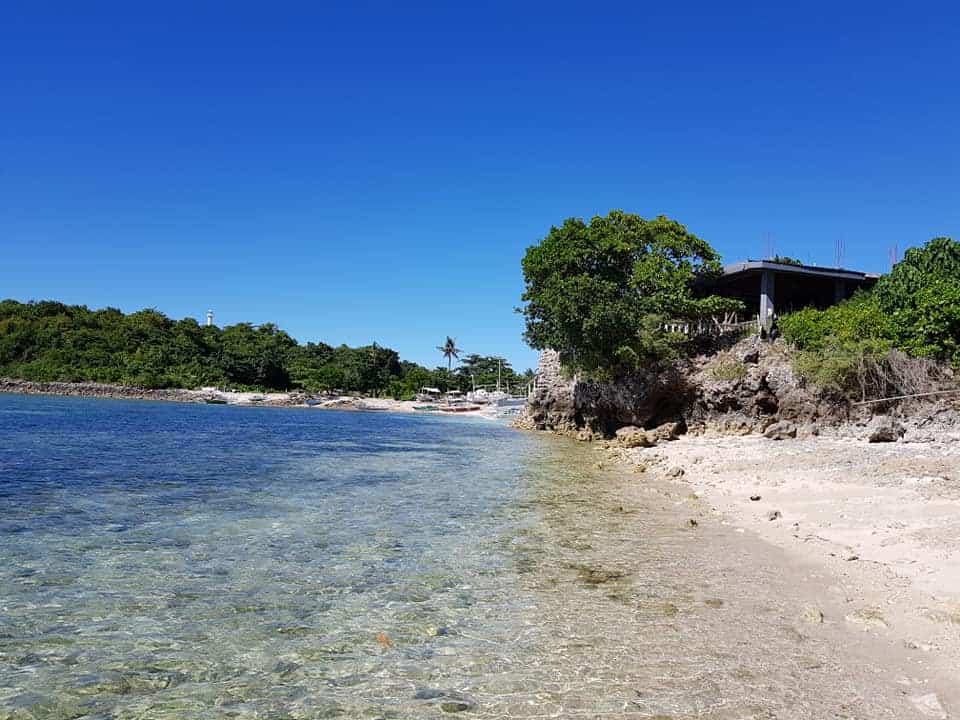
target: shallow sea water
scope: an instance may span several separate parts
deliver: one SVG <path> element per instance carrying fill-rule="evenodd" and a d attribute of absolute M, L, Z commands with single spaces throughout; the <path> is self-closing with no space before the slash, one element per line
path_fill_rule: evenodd
<path fill-rule="evenodd" d="M 802 594 L 779 572 L 777 555 L 759 554 L 720 525 L 685 523 L 699 508 L 676 488 L 594 469 L 592 453 L 572 443 L 520 433 L 488 420 L 14 396 L 0 397 L 0 718 L 436 718 L 635 717 L 639 718 L 912 717 L 910 707 L 882 670 L 843 650 L 843 639 L 796 625 Z"/>

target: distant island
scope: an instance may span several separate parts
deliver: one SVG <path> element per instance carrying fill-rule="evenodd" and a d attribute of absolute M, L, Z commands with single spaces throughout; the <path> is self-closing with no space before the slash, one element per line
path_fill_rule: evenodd
<path fill-rule="evenodd" d="M 156 389 L 214 387 L 238 390 L 271 391 L 342 392 L 410 400 L 422 386 L 465 391 L 482 386 L 524 387 L 533 373 L 518 374 L 504 358 L 467 353 L 453 369 L 448 344 L 437 349 L 449 366 L 432 369 L 401 359 L 396 351 L 374 343 L 363 347 L 331 346 L 321 342 L 302 344 L 274 324 L 240 323 L 224 327 L 203 325 L 193 318 L 174 320 L 153 308 L 126 314 L 115 308 L 93 310 L 81 305 L 69 305 L 53 301 L 20 302 L 8 299 L 0 302 L 0 377 L 41 382 L 91 382 Z M 453 344 L 454 358 L 461 353 Z"/>

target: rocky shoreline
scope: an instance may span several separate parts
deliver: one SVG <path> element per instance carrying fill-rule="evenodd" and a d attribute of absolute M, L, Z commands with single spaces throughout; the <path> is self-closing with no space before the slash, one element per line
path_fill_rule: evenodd
<path fill-rule="evenodd" d="M 310 396 L 300 392 L 282 393 L 262 393 L 221 391 L 214 389 L 191 390 L 174 388 L 160 389 L 89 382 L 39 382 L 9 378 L 0 378 L 0 393 L 76 397 L 106 399 L 137 400 L 189 403 L 209 403 L 256 406 L 287 407 L 306 407 L 306 401 Z"/>
<path fill-rule="evenodd" d="M 960 666 L 960 462 L 960 397 L 941 398 L 933 402 L 854 404 L 831 398 L 808 386 L 794 372 L 784 345 L 750 340 L 713 356 L 697 358 L 659 377 L 634 377 L 611 383 L 565 375 L 555 354 L 545 352 L 532 402 L 516 423 L 519 428 L 551 432 L 583 442 L 584 451 L 595 453 L 595 467 L 618 475 L 638 496 L 654 493 L 682 511 L 687 531 L 698 534 L 719 523 L 750 540 L 782 550 L 785 566 L 806 568 L 810 578 L 825 585 L 828 591 L 803 610 L 801 627 L 835 627 L 869 636 L 894 653 L 904 653 L 911 673 L 901 681 L 918 716 L 946 719 L 960 708 L 955 669 Z"/>
<path fill-rule="evenodd" d="M 537 384 L 528 405 L 515 424 L 522 429 L 547 431 L 587 441 L 612 439 L 625 432 L 653 431 L 672 424 L 671 434 L 689 434 L 693 436 L 761 436 L 775 440 L 814 437 L 820 435 L 857 438 L 874 442 L 903 441 L 926 442 L 944 437 L 960 439 L 960 393 L 928 402 L 855 404 L 831 396 L 805 383 L 792 367 L 789 349 L 781 342 L 765 342 L 753 337 L 723 351 L 681 362 L 662 374 L 630 376 L 608 382 L 567 375 L 556 353 L 548 351 L 541 355 Z"/>

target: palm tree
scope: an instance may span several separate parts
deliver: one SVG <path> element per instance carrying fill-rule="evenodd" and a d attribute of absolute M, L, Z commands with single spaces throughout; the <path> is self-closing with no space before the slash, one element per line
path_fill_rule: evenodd
<path fill-rule="evenodd" d="M 459 354 L 463 351 L 456 346 L 456 340 L 447 335 L 445 343 L 437 348 L 448 361 L 448 371 L 452 370 L 452 359 L 456 358 L 459 359 Z"/>

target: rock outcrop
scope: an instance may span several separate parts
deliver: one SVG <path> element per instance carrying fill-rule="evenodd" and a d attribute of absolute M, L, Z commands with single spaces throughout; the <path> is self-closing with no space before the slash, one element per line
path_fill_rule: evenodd
<path fill-rule="evenodd" d="M 782 341 L 767 342 L 751 337 L 726 350 L 681 362 L 663 374 L 638 373 L 611 381 L 598 381 L 565 374 L 556 352 L 543 352 L 536 386 L 518 425 L 524 427 L 570 434 L 581 440 L 615 437 L 622 447 L 647 447 L 664 439 L 651 434 L 651 430 L 673 422 L 671 435 L 687 431 L 698 434 L 763 434 L 772 439 L 786 439 L 819 434 L 821 427 L 836 427 L 851 421 L 849 404 L 832 399 L 806 384 L 792 369 L 788 348 Z"/>
<path fill-rule="evenodd" d="M 602 381 L 567 375 L 561 365 L 559 355 L 553 351 L 546 351 L 541 354 L 536 385 L 527 406 L 517 423 L 521 427 L 576 435 L 587 431 L 591 436 L 606 437 L 613 436 L 617 429 L 628 426 L 650 428 L 681 419 L 684 408 L 691 400 L 681 372 L 673 371 L 660 374 L 635 374 L 613 381 Z"/>
<path fill-rule="evenodd" d="M 38 382 L 16 379 L 0 378 L 0 392 L 98 398 L 171 401 L 178 402 L 204 402 L 203 398 L 193 391 L 178 389 L 153 389 L 136 386 L 113 385 L 89 382 Z"/>
<path fill-rule="evenodd" d="M 585 429 L 583 425 L 577 426 L 577 410 L 575 400 L 576 378 L 567 376 L 561 364 L 559 353 L 547 349 L 540 354 L 536 384 L 527 404 L 514 424 L 525 429 L 547 430 L 563 433 L 576 433 Z M 586 433 L 583 439 L 588 439 Z"/>
<path fill-rule="evenodd" d="M 891 442 L 897 442 L 905 433 L 905 428 L 894 418 L 887 416 L 876 416 L 871 421 L 866 428 L 867 432 L 866 434 L 868 442 L 872 443 Z"/>
<path fill-rule="evenodd" d="M 309 396 L 301 391 L 296 391 L 285 393 L 222 393 L 210 390 L 195 390 L 171 388 L 165 389 L 156 389 L 130 385 L 119 385 L 90 382 L 39 382 L 8 378 L 0 378 L 0 393 L 7 393 L 117 399 L 196 403 L 213 402 L 229 402 L 233 404 L 286 407 L 305 405 Z"/>

